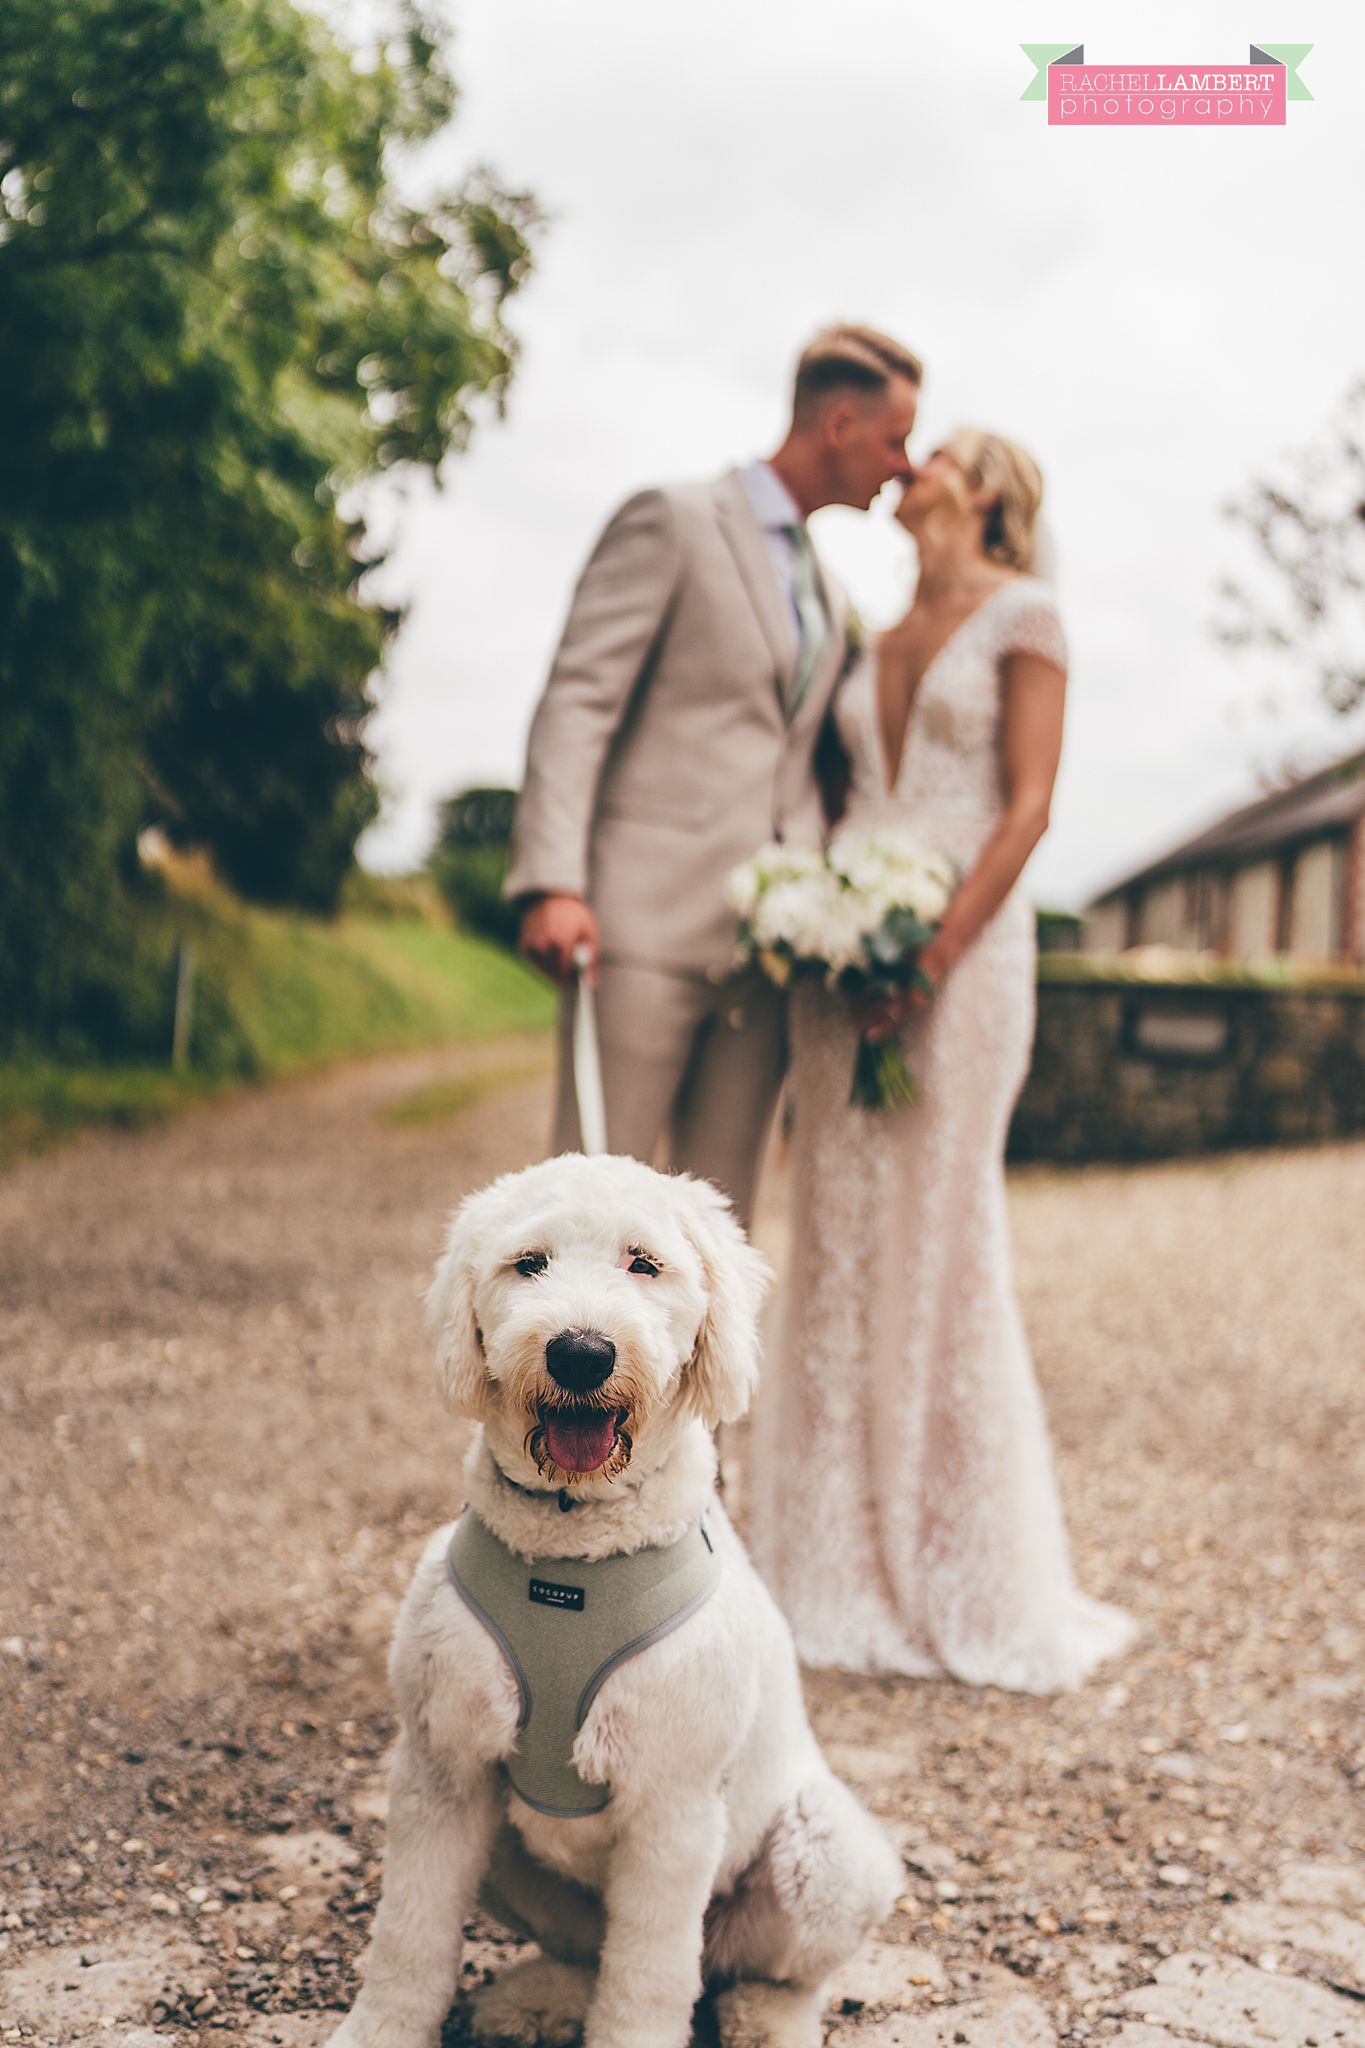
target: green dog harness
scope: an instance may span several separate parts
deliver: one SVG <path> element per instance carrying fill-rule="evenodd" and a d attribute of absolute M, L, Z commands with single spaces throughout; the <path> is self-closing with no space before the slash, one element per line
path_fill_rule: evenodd
<path fill-rule="evenodd" d="M 512 1787 L 526 1803 L 551 1816 L 567 1817 L 599 1812 L 610 1802 L 611 1787 L 584 1781 L 572 1762 L 573 1743 L 604 1680 L 623 1663 L 670 1632 L 703 1605 L 718 1584 L 721 1566 L 703 1524 L 695 1525 L 674 1545 L 591 1561 L 557 1557 L 523 1558 L 498 1539 L 470 1508 L 465 1511 L 451 1536 L 446 1563 L 455 1591 L 489 1631 L 511 1666 L 521 1697 L 518 1747 L 505 1766 Z"/>

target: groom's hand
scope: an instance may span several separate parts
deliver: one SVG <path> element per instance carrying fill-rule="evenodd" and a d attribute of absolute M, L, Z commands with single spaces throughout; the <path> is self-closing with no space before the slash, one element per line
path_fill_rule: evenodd
<path fill-rule="evenodd" d="M 600 943 L 595 919 L 589 906 L 581 898 L 566 894 L 547 894 L 534 899 L 524 912 L 520 933 L 520 947 L 535 966 L 563 986 L 575 979 L 574 953 L 581 944 L 587 946 L 589 957 L 586 974 L 590 986 L 596 983 Z"/>

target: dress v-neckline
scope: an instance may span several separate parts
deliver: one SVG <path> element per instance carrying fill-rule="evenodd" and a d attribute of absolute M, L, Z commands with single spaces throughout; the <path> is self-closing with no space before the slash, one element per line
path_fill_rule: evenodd
<path fill-rule="evenodd" d="M 1020 574 L 1002 577 L 948 633 L 923 668 L 911 694 L 901 735 L 898 755 L 893 774 L 889 769 L 883 729 L 878 652 L 884 634 L 878 634 L 870 641 L 872 717 L 876 757 L 885 797 L 894 797 L 904 770 L 913 722 L 924 687 L 933 669 L 961 634 L 992 602 L 1002 589 L 1025 580 Z"/>

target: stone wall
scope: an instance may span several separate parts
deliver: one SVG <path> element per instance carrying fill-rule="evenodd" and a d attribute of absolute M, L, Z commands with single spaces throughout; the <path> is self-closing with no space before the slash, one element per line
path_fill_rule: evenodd
<path fill-rule="evenodd" d="M 1365 976 L 1300 987 L 1220 986 L 1205 982 L 1141 981 L 1083 960 L 1059 963 L 1086 978 L 1052 979 L 1044 961 L 1038 989 L 1038 1020 L 1032 1068 L 1013 1121 L 1009 1151 L 1013 1160 L 1126 1160 L 1166 1157 L 1220 1148 L 1335 1139 L 1365 1130 Z"/>

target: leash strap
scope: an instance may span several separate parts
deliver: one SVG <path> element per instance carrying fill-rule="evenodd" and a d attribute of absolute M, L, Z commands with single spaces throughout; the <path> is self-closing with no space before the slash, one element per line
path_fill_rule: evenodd
<path fill-rule="evenodd" d="M 586 946 L 580 946 L 574 954 L 574 964 L 578 971 L 575 996 L 572 1055 L 581 1147 L 584 1154 L 601 1154 L 607 1151 L 604 1095 L 594 993 L 586 974 L 589 955 Z"/>

